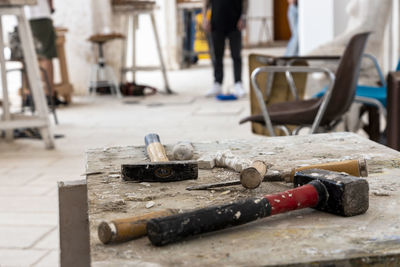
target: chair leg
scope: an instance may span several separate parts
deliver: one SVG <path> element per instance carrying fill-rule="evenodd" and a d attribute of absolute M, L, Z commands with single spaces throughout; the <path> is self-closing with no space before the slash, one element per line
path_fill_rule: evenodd
<path fill-rule="evenodd" d="M 363 105 L 362 109 L 360 113 L 361 114 L 365 113 L 363 112 L 368 112 L 368 125 L 365 125 L 363 128 L 369 136 L 369 139 L 373 141 L 378 142 L 380 138 L 380 114 L 378 108 L 374 106 L 367 105 Z"/>
<path fill-rule="evenodd" d="M 0 16 L 0 58 L 1 78 L 2 94 L 3 100 L 2 104 L 3 110 L 2 119 L 6 121 L 11 121 L 10 105 L 8 92 L 8 88 L 7 77 L 5 60 L 4 55 L 3 29 L 2 20 L 2 16 Z M 8 142 L 13 140 L 13 131 L 11 130 L 5 130 L 5 138 Z"/>
<path fill-rule="evenodd" d="M 96 88 L 98 80 L 98 66 L 99 65 L 95 64 L 93 66 L 92 64 L 91 75 L 90 81 L 89 83 L 88 94 L 91 96 L 95 96 L 96 94 Z"/>
<path fill-rule="evenodd" d="M 110 79 L 113 85 L 114 92 L 117 96 L 117 97 L 121 98 L 122 96 L 119 88 L 119 84 L 113 70 L 110 66 L 107 65 L 106 68 L 106 77 Z"/>

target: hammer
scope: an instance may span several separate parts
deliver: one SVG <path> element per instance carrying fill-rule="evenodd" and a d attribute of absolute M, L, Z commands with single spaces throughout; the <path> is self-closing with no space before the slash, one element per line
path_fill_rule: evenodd
<path fill-rule="evenodd" d="M 345 172 L 351 175 L 359 177 L 367 177 L 368 175 L 367 164 L 365 159 L 361 159 L 359 160 L 349 160 L 317 164 L 294 168 L 288 171 L 272 173 L 266 172 L 266 167 L 263 166 L 262 162 L 258 161 L 253 162 L 252 166 L 243 170 L 240 175 L 240 180 L 207 184 L 187 187 L 186 190 L 205 190 L 209 189 L 242 184 L 242 186 L 248 189 L 254 189 L 260 186 L 261 182 L 272 181 L 284 181 L 288 183 L 293 182 L 294 176 L 297 171 L 309 169 L 322 169 L 340 172 Z"/>
<path fill-rule="evenodd" d="M 342 173 L 335 172 L 317 169 L 311 169 L 296 173 L 294 180 L 296 188 L 280 193 L 268 195 L 258 198 L 252 198 L 235 202 L 230 204 L 221 205 L 198 209 L 193 211 L 161 218 L 151 219 L 147 224 L 147 231 L 149 239 L 153 245 L 160 246 L 175 242 L 189 236 L 219 230 L 232 226 L 244 224 L 261 218 L 294 210 L 311 207 L 327 212 L 344 216 L 352 216 L 365 213 L 368 209 L 369 203 L 368 193 L 369 189 L 368 182 L 364 179 L 359 178 Z"/>
<path fill-rule="evenodd" d="M 159 135 L 152 133 L 145 136 L 145 144 L 147 153 L 151 161 L 150 163 L 134 164 L 123 164 L 121 167 L 121 175 L 124 181 L 151 182 L 166 182 L 179 181 L 198 178 L 198 166 L 197 161 L 193 160 L 187 161 L 169 161 L 164 148 L 160 141 Z"/>

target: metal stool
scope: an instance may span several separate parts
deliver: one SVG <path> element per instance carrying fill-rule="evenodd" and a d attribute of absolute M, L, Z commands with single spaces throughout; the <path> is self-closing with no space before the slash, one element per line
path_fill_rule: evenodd
<path fill-rule="evenodd" d="M 50 124 L 48 116 L 48 109 L 43 88 L 35 51 L 31 29 L 25 15 L 23 5 L 32 3 L 32 1 L 18 1 L 18 4 L 0 3 L 0 60 L 3 103 L 2 107 L 3 111 L 0 123 L 0 130 L 5 130 L 5 134 L 6 140 L 11 141 L 13 138 L 13 129 L 24 128 L 38 128 L 47 149 L 54 148 L 54 140 L 50 128 Z M 4 52 L 3 32 L 1 18 L 4 15 L 16 15 L 18 22 L 18 28 L 19 36 L 21 41 L 28 81 L 31 87 L 33 103 L 36 107 L 35 114 L 30 116 L 11 114 L 8 92 L 6 65 L 5 61 Z"/>
<path fill-rule="evenodd" d="M 97 63 L 92 66 L 91 77 L 89 87 L 89 94 L 94 95 L 101 89 L 109 89 L 111 94 L 115 94 L 119 97 L 121 97 L 118 81 L 111 67 L 107 65 L 104 57 L 103 46 L 106 42 L 117 39 L 123 39 L 124 37 L 122 34 L 114 33 L 112 34 L 97 34 L 90 37 L 89 40 L 91 43 L 98 45 L 98 54 Z"/>

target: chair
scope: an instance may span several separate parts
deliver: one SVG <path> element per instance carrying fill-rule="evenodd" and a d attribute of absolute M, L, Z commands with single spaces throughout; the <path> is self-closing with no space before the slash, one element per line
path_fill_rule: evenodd
<path fill-rule="evenodd" d="M 356 90 L 355 97 L 355 101 L 364 104 L 376 106 L 380 110 L 381 114 L 386 116 L 387 97 L 386 94 L 387 87 L 386 82 L 381 69 L 376 58 L 370 54 L 364 54 L 362 58 L 370 60 L 373 64 L 376 71 L 379 77 L 379 86 L 363 85 L 357 85 Z M 321 97 L 326 93 L 327 87 L 322 90 L 313 96 L 315 97 Z M 400 71 L 400 60 L 399 62 L 396 71 Z"/>
<path fill-rule="evenodd" d="M 241 120 L 240 124 L 248 121 L 257 122 L 265 125 L 270 135 L 275 136 L 275 129 L 285 129 L 286 134 L 298 134 L 299 130 L 306 126 L 311 126 L 310 134 L 323 130 L 327 131 L 331 130 L 340 122 L 343 115 L 350 107 L 354 99 L 357 82 L 359 76 L 361 60 L 369 34 L 368 32 L 355 35 L 349 42 L 343 55 L 336 73 L 336 77 L 328 68 L 304 67 L 293 67 L 289 66 L 275 67 L 261 67 L 256 69 L 251 75 L 251 81 L 263 114 L 250 116 Z M 280 72 L 293 73 L 300 72 L 304 73 L 319 72 L 324 72 L 328 75 L 330 82 L 327 92 L 322 98 L 318 99 L 299 100 L 272 104 L 267 107 L 264 101 L 263 96 L 256 81 L 258 75 L 263 72 L 272 73 Z M 291 133 L 286 125 L 293 125 L 297 126 Z"/>
<path fill-rule="evenodd" d="M 363 104 L 360 113 L 360 118 L 367 111 L 369 115 L 369 124 L 363 128 L 369 135 L 371 140 L 375 141 L 379 141 L 380 137 L 380 118 L 382 115 L 385 119 L 387 116 L 387 84 L 384 77 L 381 69 L 376 58 L 370 54 L 364 54 L 363 58 L 371 61 L 379 77 L 378 86 L 364 85 L 357 85 L 356 89 L 355 98 L 355 102 Z M 325 92 L 326 92 L 327 87 L 322 90 L 313 96 L 315 97 L 322 97 Z M 396 71 L 400 71 L 400 59 L 397 65 Z M 360 128 L 360 122 L 356 129 Z"/>

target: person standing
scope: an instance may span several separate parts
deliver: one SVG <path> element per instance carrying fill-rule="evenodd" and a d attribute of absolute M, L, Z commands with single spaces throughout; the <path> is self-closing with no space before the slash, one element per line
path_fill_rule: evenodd
<path fill-rule="evenodd" d="M 46 93 L 48 98 L 52 98 L 58 102 L 54 92 L 54 83 L 53 58 L 57 58 L 56 43 L 56 35 L 52 20 L 51 15 L 54 11 L 53 0 L 37 0 L 37 4 L 32 6 L 27 6 L 25 10 L 26 11 L 26 15 L 29 20 L 34 40 L 36 52 L 37 54 L 40 68 L 46 72 L 51 88 L 46 88 Z"/>
<path fill-rule="evenodd" d="M 298 56 L 299 51 L 298 24 L 298 4 L 297 0 L 287 0 L 289 5 L 287 15 L 291 33 L 291 37 L 288 44 L 286 49 L 285 56 Z"/>
<path fill-rule="evenodd" d="M 229 41 L 231 56 L 233 60 L 234 70 L 234 78 L 235 82 L 234 89 L 234 94 L 238 97 L 243 97 L 246 93 L 242 84 L 242 61 L 241 57 L 242 41 L 242 36 L 241 31 L 245 28 L 246 22 L 246 15 L 248 8 L 248 0 L 203 0 L 203 27 L 206 32 L 211 34 L 212 43 L 214 54 L 213 60 L 214 78 L 214 83 L 212 88 L 207 92 L 206 97 L 214 96 L 222 93 L 223 71 L 223 59 L 226 39 L 230 40 Z M 207 17 L 207 10 L 211 7 L 211 21 Z"/>

